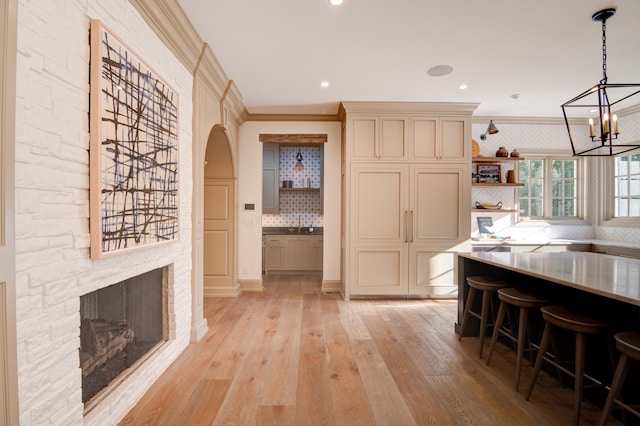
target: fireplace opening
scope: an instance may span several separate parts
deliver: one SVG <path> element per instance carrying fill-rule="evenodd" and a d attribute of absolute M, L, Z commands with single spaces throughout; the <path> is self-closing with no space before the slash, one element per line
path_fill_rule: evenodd
<path fill-rule="evenodd" d="M 82 370 L 82 398 L 84 404 L 89 401 L 118 377 L 154 348 L 160 342 L 166 340 L 165 327 L 165 307 L 163 293 L 165 268 L 160 268 L 81 296 L 80 301 L 80 338 L 81 342 L 80 355 L 80 362 Z"/>

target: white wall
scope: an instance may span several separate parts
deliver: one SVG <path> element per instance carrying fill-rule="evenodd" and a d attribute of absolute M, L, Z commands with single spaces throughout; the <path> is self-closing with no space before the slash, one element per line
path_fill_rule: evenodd
<path fill-rule="evenodd" d="M 155 379 L 170 364 L 189 342 L 191 311 L 191 119 L 191 76 L 148 27 L 133 7 L 125 0 L 79 0 L 73 1 L 19 0 L 18 27 L 16 151 L 16 227 L 17 341 L 20 423 L 25 425 L 38 424 L 114 424 L 122 418 Z M 88 86 L 89 56 L 88 31 L 91 18 L 99 18 L 144 58 L 179 93 L 179 121 L 180 237 L 177 243 L 100 260 L 89 259 L 89 183 Z M 127 278 L 169 264 L 174 264 L 174 284 L 169 290 L 169 312 L 176 337 L 144 367 L 138 370 L 119 387 L 117 395 L 111 394 L 84 419 L 81 395 L 81 371 L 79 365 L 79 296 Z"/>
<path fill-rule="evenodd" d="M 238 253 L 239 280 L 261 280 L 262 248 L 261 221 L 262 213 L 262 145 L 259 141 L 259 133 L 309 133 L 314 134 L 325 133 L 329 136 L 324 148 L 324 213 L 323 218 L 324 234 L 323 263 L 323 281 L 340 281 L 340 213 L 341 135 L 339 122 L 249 122 L 243 124 L 240 129 L 240 144 L 239 203 L 241 207 L 246 203 L 256 203 L 256 212 L 240 212 Z"/>
<path fill-rule="evenodd" d="M 590 159 L 588 170 L 590 176 L 588 180 L 589 187 L 588 191 L 592 201 L 588 211 L 590 222 L 583 225 L 564 225 L 540 223 L 522 223 L 513 227 L 514 214 L 492 214 L 496 228 L 501 235 L 519 239 L 525 238 L 530 240 L 561 239 L 589 240 L 594 239 L 627 242 L 640 242 L 640 229 L 636 228 L 604 226 L 600 224 L 600 207 L 603 202 L 599 188 L 601 181 L 599 159 Z M 520 123 L 514 118 L 509 118 L 502 122 L 498 119 L 494 119 L 494 123 L 499 130 L 497 134 L 489 135 L 485 141 L 480 140 L 480 135 L 485 132 L 489 120 L 480 124 L 476 118 L 472 127 L 472 137 L 478 142 L 483 156 L 494 156 L 496 150 L 503 145 L 510 151 L 517 149 L 531 152 L 551 150 L 571 154 L 571 148 L 565 124 L 561 121 L 555 123 L 550 120 L 530 120 Z M 506 188 L 495 188 L 477 187 L 472 190 L 472 205 L 476 202 L 496 201 L 511 202 L 513 190 Z M 621 143 L 640 139 L 640 113 L 620 118 L 620 129 L 624 131 L 625 139 L 621 139 Z M 576 128 L 572 127 L 575 141 L 581 141 L 584 148 L 589 147 L 588 128 L 585 124 L 580 134 L 575 134 Z M 475 213 L 472 222 L 472 236 L 476 236 L 477 228 L 475 217 L 479 213 Z"/>

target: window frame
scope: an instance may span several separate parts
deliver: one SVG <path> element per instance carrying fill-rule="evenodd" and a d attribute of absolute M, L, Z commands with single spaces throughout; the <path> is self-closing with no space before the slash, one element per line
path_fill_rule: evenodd
<path fill-rule="evenodd" d="M 593 200 L 591 193 L 588 189 L 591 181 L 592 169 L 590 165 L 591 160 L 586 157 L 573 156 L 570 152 L 566 151 L 543 150 L 534 152 L 521 151 L 524 160 L 544 160 L 543 171 L 543 206 L 544 216 L 529 217 L 519 213 L 515 224 L 538 224 L 543 223 L 559 225 L 578 226 L 582 226 L 591 225 L 590 208 L 592 204 Z M 552 209 L 552 165 L 553 160 L 576 160 L 576 200 L 575 204 L 576 216 L 550 216 Z M 519 187 L 514 194 L 520 206 Z"/>
<path fill-rule="evenodd" d="M 615 159 L 619 157 L 632 155 L 637 152 L 633 151 L 610 157 L 601 157 L 599 166 L 602 171 L 600 175 L 600 198 L 602 201 L 600 204 L 600 218 L 599 225 L 605 227 L 627 227 L 640 228 L 640 217 L 615 217 Z"/>

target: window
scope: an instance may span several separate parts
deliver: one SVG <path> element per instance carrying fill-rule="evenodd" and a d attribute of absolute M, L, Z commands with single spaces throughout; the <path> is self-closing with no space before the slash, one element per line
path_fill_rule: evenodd
<path fill-rule="evenodd" d="M 614 217 L 640 217 L 640 154 L 633 154 L 621 156 L 615 158 L 614 176 Z"/>
<path fill-rule="evenodd" d="M 519 180 L 523 185 L 519 190 L 519 207 L 522 211 L 520 216 L 532 219 L 561 220 L 578 219 L 582 216 L 580 191 L 581 185 L 580 164 L 578 159 L 571 158 L 551 157 L 545 157 L 531 158 L 521 161 L 519 165 Z"/>

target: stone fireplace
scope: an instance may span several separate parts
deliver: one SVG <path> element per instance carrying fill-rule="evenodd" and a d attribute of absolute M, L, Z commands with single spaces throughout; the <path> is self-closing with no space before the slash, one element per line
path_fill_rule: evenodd
<path fill-rule="evenodd" d="M 82 370 L 82 399 L 87 409 L 93 406 L 103 393 L 108 392 L 125 377 L 168 338 L 167 311 L 167 267 L 156 269 L 84 295 L 80 297 L 80 363 Z"/>

